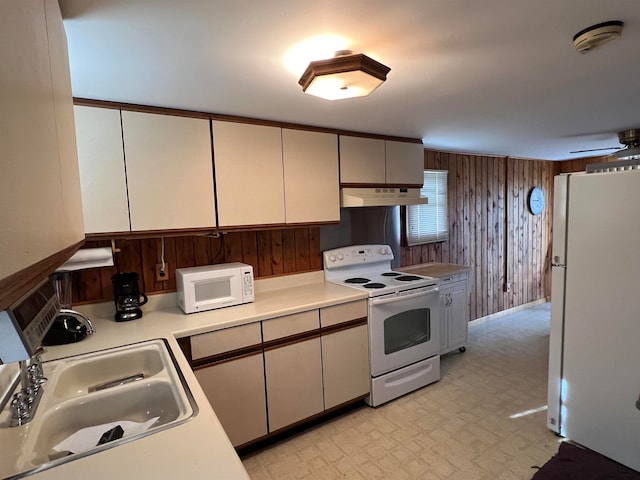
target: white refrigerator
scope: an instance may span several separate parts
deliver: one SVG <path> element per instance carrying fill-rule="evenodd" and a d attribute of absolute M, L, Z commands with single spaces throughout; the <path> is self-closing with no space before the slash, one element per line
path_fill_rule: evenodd
<path fill-rule="evenodd" d="M 640 169 L 600 173 L 583 173 L 563 175 L 555 177 L 552 261 L 552 291 L 547 426 L 552 430 L 563 436 L 636 470 L 640 470 Z"/>

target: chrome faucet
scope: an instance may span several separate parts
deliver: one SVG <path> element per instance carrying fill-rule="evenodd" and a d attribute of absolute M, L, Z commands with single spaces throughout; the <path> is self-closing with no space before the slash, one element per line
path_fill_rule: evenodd
<path fill-rule="evenodd" d="M 11 404 L 13 411 L 10 426 L 13 427 L 23 425 L 27 423 L 33 419 L 36 410 L 42 396 L 43 386 L 47 379 L 43 374 L 42 361 L 41 356 L 46 350 L 41 346 L 28 361 L 24 360 L 19 362 L 20 372 L 21 390 L 14 394 Z"/>

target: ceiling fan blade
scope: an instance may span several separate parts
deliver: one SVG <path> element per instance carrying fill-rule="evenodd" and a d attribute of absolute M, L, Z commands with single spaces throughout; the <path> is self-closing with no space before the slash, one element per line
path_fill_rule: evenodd
<path fill-rule="evenodd" d="M 602 148 L 590 149 L 573 151 L 569 152 L 570 154 L 577 153 L 583 153 L 596 151 L 611 150 L 619 150 L 623 148 L 624 147 L 608 147 L 606 148 Z"/>

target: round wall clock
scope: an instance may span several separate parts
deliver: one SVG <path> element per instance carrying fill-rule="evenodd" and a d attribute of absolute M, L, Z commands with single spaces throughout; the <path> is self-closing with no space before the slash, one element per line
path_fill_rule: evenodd
<path fill-rule="evenodd" d="M 542 211 L 545 203 L 545 199 L 544 192 L 541 187 L 536 186 L 531 189 L 528 196 L 528 206 L 531 213 L 535 215 L 539 215 Z"/>

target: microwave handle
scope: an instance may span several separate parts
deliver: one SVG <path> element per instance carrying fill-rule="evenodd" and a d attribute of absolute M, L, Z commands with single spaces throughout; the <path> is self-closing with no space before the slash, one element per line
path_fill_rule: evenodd
<path fill-rule="evenodd" d="M 398 302 L 417 297 L 426 295 L 438 291 L 438 287 L 434 287 L 432 288 L 426 289 L 416 293 L 406 295 L 402 295 L 394 296 L 390 298 L 375 298 L 371 300 L 371 305 L 380 305 Z"/>

